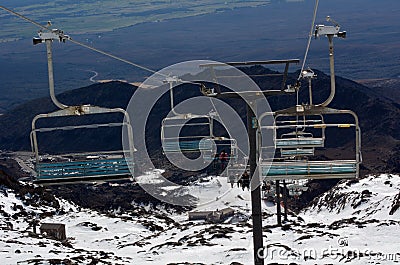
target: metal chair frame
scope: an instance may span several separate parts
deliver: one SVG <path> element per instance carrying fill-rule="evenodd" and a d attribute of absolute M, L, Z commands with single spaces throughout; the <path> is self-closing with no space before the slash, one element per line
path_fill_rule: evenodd
<path fill-rule="evenodd" d="M 304 107 L 303 111 L 299 112 L 297 107 L 281 110 L 274 113 L 274 117 L 283 116 L 300 116 L 343 114 L 350 114 L 354 119 L 354 124 L 347 124 L 335 123 L 329 124 L 325 123 L 318 125 L 324 128 L 333 127 L 344 128 L 355 127 L 355 160 L 349 160 L 316 161 L 300 160 L 288 160 L 284 158 L 284 161 L 277 161 L 277 159 L 273 159 L 273 161 L 265 161 L 262 157 L 263 150 L 267 150 L 271 147 L 267 147 L 259 146 L 260 154 L 259 164 L 261 168 L 259 171 L 261 177 L 272 180 L 295 179 L 312 179 L 335 178 L 356 178 L 359 174 L 359 165 L 362 161 L 361 150 L 361 131 L 360 129 L 357 115 L 352 111 L 348 110 L 339 110 L 321 106 L 310 106 L 306 110 Z M 271 126 L 260 126 L 260 129 L 270 129 L 275 131 L 276 133 L 277 125 L 275 124 Z M 288 125 L 285 127 L 290 128 L 298 125 Z M 314 125 L 303 125 L 306 127 L 314 127 Z"/>
<path fill-rule="evenodd" d="M 32 122 L 32 128 L 30 136 L 32 152 L 34 153 L 36 162 L 35 166 L 36 174 L 34 183 L 42 185 L 53 185 L 69 183 L 89 183 L 101 181 L 107 181 L 133 179 L 131 171 L 134 170 L 133 154 L 136 150 L 133 143 L 133 134 L 128 113 L 124 110 L 120 108 L 112 109 L 86 105 L 84 106 L 73 106 L 47 114 L 40 114 L 35 117 Z M 58 155 L 66 161 L 50 162 L 45 162 L 43 157 L 39 155 L 39 147 L 37 137 L 37 133 L 42 132 L 49 132 L 63 130 L 86 129 L 94 129 L 104 127 L 108 128 L 117 126 L 126 127 L 128 134 L 128 142 L 129 150 L 101 151 Z M 56 127 L 37 128 L 36 123 L 39 119 L 43 119 L 72 116 L 76 116 L 81 115 L 88 115 L 110 113 L 123 113 L 125 122 L 114 123 L 75 125 Z"/>
<path fill-rule="evenodd" d="M 218 149 L 217 145 L 227 145 L 222 143 L 224 141 L 230 141 L 230 153 L 229 158 L 237 157 L 237 140 L 224 137 L 219 137 L 214 135 L 214 123 L 213 125 L 214 117 L 219 114 L 212 112 L 206 115 L 198 115 L 190 113 L 184 113 L 186 114 L 178 113 L 175 109 L 173 87 L 174 82 L 179 82 L 178 77 L 167 77 L 165 83 L 169 84 L 171 112 L 173 116 L 164 118 L 161 124 L 161 140 L 164 154 L 167 153 L 176 153 L 180 152 L 187 153 L 192 153 L 201 152 L 205 160 L 210 160 L 214 159 L 214 156 Z M 167 130 L 172 127 L 182 127 L 185 126 L 191 127 L 202 126 L 208 126 L 208 133 L 203 135 L 168 137 Z M 188 121 L 197 119 L 206 119 L 206 122 L 188 123 Z M 175 124 L 167 124 L 170 122 L 175 122 Z M 219 141 L 222 144 L 218 144 Z"/>

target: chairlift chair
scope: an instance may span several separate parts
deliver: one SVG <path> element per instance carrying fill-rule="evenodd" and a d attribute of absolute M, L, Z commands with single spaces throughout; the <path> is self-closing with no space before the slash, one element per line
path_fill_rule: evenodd
<path fill-rule="evenodd" d="M 277 115 L 275 118 L 274 136 L 275 148 L 280 149 L 280 152 L 283 157 L 288 157 L 307 156 L 314 155 L 314 149 L 318 147 L 324 147 L 325 135 L 325 129 L 323 115 L 318 115 L 320 119 L 308 118 L 305 116 L 300 116 L 301 120 L 297 115 L 295 120 L 286 120 L 282 121 L 278 120 L 282 115 Z M 313 133 L 306 131 L 311 128 L 320 131 L 319 135 L 315 137 Z M 280 130 L 291 130 L 290 132 L 282 133 L 278 139 L 278 134 Z M 287 116 L 283 116 L 283 117 L 287 118 Z"/>
<path fill-rule="evenodd" d="M 41 43 L 46 43 L 50 99 L 59 110 L 46 114 L 40 114 L 35 116 L 32 122 L 32 129 L 30 134 L 31 146 L 36 160 L 35 167 L 36 173 L 34 183 L 42 185 L 50 185 L 68 183 L 75 183 L 105 181 L 121 179 L 131 179 L 134 168 L 133 157 L 133 153 L 135 150 L 133 143 L 133 134 L 128 113 L 124 110 L 119 108 L 105 108 L 89 105 L 69 106 L 62 103 L 56 98 L 54 86 L 54 81 L 52 47 L 53 40 L 63 42 L 71 39 L 60 30 L 54 29 L 47 31 L 38 31 L 38 37 L 34 37 L 34 45 Z M 106 127 L 114 127 L 119 126 L 126 127 L 127 131 L 128 150 L 124 150 L 89 153 L 70 154 L 59 155 L 56 160 L 47 160 L 46 157 L 39 154 L 39 149 L 37 133 L 42 132 L 48 132 L 60 130 L 67 130 L 84 129 Z M 36 122 L 40 119 L 67 117 L 76 117 L 88 115 L 103 114 L 109 113 L 122 113 L 125 121 L 118 123 L 92 124 L 63 126 L 57 127 L 37 128 Z"/>
<path fill-rule="evenodd" d="M 220 152 L 223 151 L 227 153 L 225 167 L 229 170 L 232 164 L 235 164 L 238 158 L 238 148 L 237 141 L 231 138 L 214 136 L 213 127 L 213 114 L 209 115 L 200 115 L 187 114 L 183 115 L 178 115 L 171 117 L 164 118 L 162 122 L 161 133 L 161 140 L 164 154 L 184 153 L 189 154 L 195 154 L 200 153 L 204 163 L 214 163 L 214 168 L 223 162 L 220 160 Z M 173 130 L 179 130 L 184 127 L 190 131 L 192 135 L 178 135 L 181 133 Z"/>
<path fill-rule="evenodd" d="M 236 159 L 230 161 L 227 166 L 226 169 L 226 175 L 228 183 L 236 183 L 241 179 L 242 175 L 245 171 L 249 172 L 248 159 L 246 156 L 241 163 Z"/>
<path fill-rule="evenodd" d="M 293 180 L 292 182 L 287 184 L 287 187 L 289 196 L 299 196 L 304 192 L 308 190 L 308 187 L 306 186 L 306 182 L 303 181 L 305 180 Z"/>
<path fill-rule="evenodd" d="M 119 113 L 123 113 L 126 121 L 115 123 L 92 124 L 37 128 L 35 123 L 40 119 L 71 116 L 77 116 L 75 111 L 70 111 L 76 107 L 69 107 L 68 109 L 60 110 L 47 114 L 40 114 L 35 117 L 32 122 L 32 130 L 30 136 L 32 150 L 35 156 L 36 161 L 35 166 L 36 175 L 34 181 L 35 184 L 42 185 L 50 185 L 99 182 L 121 180 L 133 180 L 132 173 L 134 169 L 133 156 L 134 150 L 132 128 L 129 119 L 128 113 L 124 110 L 119 108 L 109 109 L 86 105 L 81 110 L 81 114 Z M 49 156 L 39 154 L 39 147 L 37 137 L 37 133 L 83 129 L 111 128 L 112 127 L 121 127 L 126 128 L 129 150 L 98 151 L 94 152 L 84 152 L 51 156 L 52 159 L 48 159 Z"/>
<path fill-rule="evenodd" d="M 263 182 L 262 193 L 262 199 L 268 201 L 273 202 L 275 201 L 276 193 L 276 189 L 275 184 L 271 181 L 265 181 Z"/>
<path fill-rule="evenodd" d="M 292 158 L 304 156 L 310 156 L 314 155 L 315 147 L 324 147 L 324 137 L 318 138 L 313 137 L 313 133 L 308 133 L 301 131 L 297 131 L 299 132 L 294 131 L 289 133 L 283 134 L 280 139 L 275 139 L 275 148 L 279 148 L 282 157 L 292 157 Z"/>
<path fill-rule="evenodd" d="M 227 159 L 232 162 L 237 160 L 238 158 L 238 147 L 236 139 L 229 138 L 225 137 L 215 137 L 211 138 L 214 142 L 215 146 L 211 153 L 204 152 L 203 157 L 204 161 L 212 161 L 219 160 L 219 156 L 222 151 L 226 152 L 227 154 Z"/>
<path fill-rule="evenodd" d="M 213 136 L 213 122 L 211 117 L 206 115 L 200 115 L 187 114 L 183 115 L 178 115 L 171 117 L 167 117 L 162 120 L 161 133 L 161 138 L 163 150 L 164 153 L 172 153 L 181 152 L 186 153 L 207 151 L 208 153 L 212 153 L 214 148 L 212 140 Z M 193 132 L 202 131 L 201 128 L 209 130 L 207 132 L 196 135 L 194 134 L 190 136 L 179 136 L 180 132 L 175 130 L 179 130 L 184 127 L 191 128 Z M 190 120 L 193 123 L 189 123 Z"/>
<path fill-rule="evenodd" d="M 341 128 L 355 128 L 355 160 L 310 161 L 308 158 L 291 160 L 284 157 L 280 159 L 267 160 L 263 159 L 262 151 L 269 148 L 262 145 L 260 148 L 261 152 L 259 164 L 261 168 L 259 171 L 262 177 L 270 180 L 301 179 L 356 178 L 359 173 L 359 165 L 361 162 L 361 156 L 360 145 L 361 141 L 360 134 L 360 130 L 357 116 L 354 112 L 346 110 L 337 110 L 325 107 L 312 109 L 303 112 L 299 114 L 295 107 L 275 112 L 275 116 L 296 116 L 326 115 L 333 114 L 344 115 L 349 114 L 353 116 L 355 122 L 352 124 L 330 123 L 325 122 L 316 126 L 313 124 L 309 124 L 302 125 L 306 128 L 328 128 L 332 127 Z M 289 148 L 302 148 L 302 144 L 315 148 L 322 145 L 321 140 L 324 140 L 324 136 L 316 142 L 316 146 L 312 147 L 314 138 L 310 137 L 312 135 L 306 135 L 307 137 L 290 139 L 295 144 Z M 275 124 L 272 126 L 261 126 L 261 129 L 264 128 L 276 131 L 280 125 Z M 307 139 L 307 143 L 298 144 L 297 139 Z M 287 129 L 298 125 L 285 125 Z M 285 148 L 281 147 L 282 150 L 286 149 L 291 151 L 295 149 Z"/>
<path fill-rule="evenodd" d="M 172 153 L 198 153 L 200 152 L 205 162 L 216 160 L 216 154 L 223 150 L 228 150 L 228 160 L 236 159 L 237 155 L 237 141 L 231 138 L 215 136 L 214 133 L 214 120 L 218 113 L 212 111 L 205 115 L 194 114 L 190 113 L 178 113 L 175 109 L 173 88 L 173 83 L 176 83 L 180 81 L 178 77 L 167 77 L 165 82 L 169 84 L 171 111 L 172 115 L 163 119 L 161 126 L 161 141 L 164 154 Z M 189 134 L 181 133 L 184 129 L 189 130 Z"/>

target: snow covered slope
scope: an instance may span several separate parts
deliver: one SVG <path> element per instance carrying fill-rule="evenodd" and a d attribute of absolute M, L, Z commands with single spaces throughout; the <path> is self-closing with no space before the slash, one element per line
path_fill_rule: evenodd
<path fill-rule="evenodd" d="M 352 264 L 389 264 L 400 263 L 400 208 L 400 177 L 395 175 L 384 175 L 372 176 L 359 180 L 344 180 L 332 189 L 313 201 L 310 205 L 299 214 L 296 221 L 281 229 L 276 229 L 269 235 L 266 243 L 268 247 L 267 260 L 286 262 L 294 262 L 300 264 L 313 264 L 318 263 L 341 264 L 346 262 Z"/>
<path fill-rule="evenodd" d="M 201 221 L 188 221 L 188 213 L 174 213 L 163 208 L 144 205 L 135 205 L 135 211 L 123 212 L 117 209 L 108 213 L 101 213 L 80 207 L 62 199 L 53 200 L 33 194 L 26 194 L 22 197 L 15 194 L 12 190 L 2 187 L 0 191 L 0 264 L 45 264 L 57 263 L 72 264 L 152 264 L 253 264 L 251 220 L 239 222 L 229 219 L 219 224 L 212 224 Z M 311 205 L 296 217 L 293 213 L 283 227 L 276 227 L 275 205 L 264 204 L 264 240 L 266 264 L 277 262 L 285 264 L 341 264 L 347 261 L 352 264 L 387 264 L 400 263 L 400 231 L 400 208 L 400 176 L 380 175 L 363 179 L 357 182 L 345 181 L 315 200 Z M 214 210 L 229 207 L 240 213 L 242 217 L 250 216 L 251 203 L 249 191 L 236 188 L 230 189 L 225 178 L 209 177 L 188 188 L 195 190 L 202 190 L 201 194 L 210 198 L 207 203 L 202 204 L 197 210 Z M 68 240 L 64 242 L 44 238 L 40 235 L 33 234 L 30 224 L 34 218 L 39 218 L 41 223 L 50 222 L 65 223 Z"/>

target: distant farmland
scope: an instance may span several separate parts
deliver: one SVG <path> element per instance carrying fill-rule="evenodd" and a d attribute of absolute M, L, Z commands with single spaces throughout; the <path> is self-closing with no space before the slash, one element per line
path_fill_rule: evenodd
<path fill-rule="evenodd" d="M 104 0 L 100 1 L 88 0 L 79 1 L 75 0 L 60 0 L 54 1 L 44 0 L 34 1 L 30 0 L 22 2 L 7 0 L 2 2 L 2 5 L 12 9 L 36 21 L 45 25 L 47 21 L 51 20 L 65 31 L 71 33 L 88 33 L 103 32 L 147 22 L 157 22 L 169 19 L 187 17 L 244 7 L 254 7 L 268 4 L 270 0 L 248 1 L 242 0 L 224 1 L 202 0 L 195 1 L 183 0 L 178 1 L 166 0 L 155 1 L 139 0 Z M 0 32 L 0 42 L 10 41 L 32 36 L 32 27 L 21 20 L 1 10 L 0 17 L 2 28 Z"/>

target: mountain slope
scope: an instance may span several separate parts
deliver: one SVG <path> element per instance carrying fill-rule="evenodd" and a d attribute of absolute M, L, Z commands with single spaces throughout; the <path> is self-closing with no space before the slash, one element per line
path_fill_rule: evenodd
<path fill-rule="evenodd" d="M 31 129 L 31 123 L 34 116 L 41 113 L 48 113 L 57 110 L 57 109 L 48 97 L 30 101 L 17 107 L 1 116 L 0 140 L 1 144 L 1 149 L 12 150 L 30 150 L 29 134 Z M 136 87 L 122 82 L 110 82 L 95 84 L 84 88 L 72 90 L 62 93 L 58 96 L 59 101 L 69 105 L 73 105 L 88 104 L 112 108 L 120 107 L 125 109 Z M 88 135 L 84 136 L 71 133 L 64 133 L 55 133 L 44 139 L 43 151 L 56 150 L 60 152 L 68 146 L 73 146 L 91 149 L 95 149 L 100 143 L 99 149 L 109 144 L 116 145 L 121 141 L 110 142 L 108 139 L 110 132 L 96 134 L 97 141 L 93 142 L 93 135 Z M 101 121 L 105 122 L 110 121 L 116 122 L 121 121 L 120 115 L 113 120 L 114 115 L 108 118 L 96 114 L 97 118 L 89 117 L 83 117 L 79 119 L 81 124 L 88 123 L 92 123 Z M 74 123 L 71 119 L 66 118 L 62 118 L 42 123 L 38 122 L 39 126 L 59 126 Z M 113 134 L 113 130 L 111 130 L 111 135 Z"/>
<path fill-rule="evenodd" d="M 377 172 L 400 172 L 400 133 L 400 104 L 382 97 L 369 88 L 347 79 L 337 77 L 336 95 L 330 106 L 334 108 L 354 110 L 358 115 L 362 132 L 363 169 L 364 173 Z M 36 114 L 49 112 L 56 109 L 47 97 L 28 102 L 0 116 L 0 148 L 7 150 L 30 150 L 29 133 L 32 119 Z M 116 130 L 103 131 L 99 130 L 94 132 L 68 132 L 56 133 L 40 141 L 41 152 L 67 152 L 67 147 L 77 151 L 82 150 L 88 151 L 107 150 L 120 146 L 120 131 Z M 95 105 L 125 108 L 136 87 L 120 82 L 111 82 L 103 84 L 97 84 L 63 93 L 59 95 L 60 100 L 69 104 L 89 103 Z M 162 118 L 169 112 L 169 95 L 164 95 L 155 106 L 150 115 L 146 133 L 147 148 L 160 159 L 160 126 L 148 126 L 161 123 Z M 352 134 L 327 134 L 326 151 L 323 155 L 333 158 L 345 156 L 352 153 L 348 145 L 349 141 L 354 139 Z M 330 80 L 328 76 L 321 72 L 315 70 L 318 77 L 313 83 L 313 102 L 319 103 L 325 100 L 329 94 Z M 289 107 L 295 104 L 295 96 L 276 96 L 267 98 L 273 110 Z M 195 96 L 201 95 L 197 87 L 187 87 L 183 89 L 175 89 L 176 102 Z M 263 88 L 275 88 L 280 85 L 280 78 L 268 77 L 255 77 L 255 81 Z M 260 75 L 271 73 L 277 73 L 260 66 L 243 69 L 247 74 Z M 246 112 L 243 104 L 235 100 L 228 100 L 243 118 Z M 307 102 L 307 84 L 303 84 L 300 96 L 300 102 Z M 56 120 L 52 125 L 59 126 L 75 120 Z M 289 75 L 288 83 L 294 83 L 298 72 Z M 90 117 L 87 122 L 102 121 L 104 117 L 94 118 Z"/>
<path fill-rule="evenodd" d="M 192 189 L 200 188 L 210 196 L 210 203 L 195 210 L 213 210 L 231 207 L 237 213 L 236 217 L 219 224 L 207 223 L 203 221 L 188 221 L 187 212 L 179 213 L 167 210 L 162 207 L 132 203 L 134 209 L 127 211 L 111 209 L 102 213 L 78 206 L 66 200 L 55 197 L 26 186 L 22 192 L 0 184 L 0 258 L 4 264 L 27 263 L 90 264 L 252 264 L 252 229 L 251 220 L 246 219 L 250 212 L 250 193 L 237 188 L 231 189 L 225 178 L 215 177 L 206 177 L 200 182 L 193 183 Z M 350 180 L 344 181 L 318 198 L 298 215 L 290 214 L 288 222 L 281 227 L 276 226 L 275 206 L 267 203 L 263 204 L 263 219 L 265 255 L 266 263 L 316 264 L 391 264 L 400 260 L 398 230 L 400 214 L 400 175 L 381 175 L 368 177 L 357 182 Z M 65 223 L 68 239 L 62 242 L 32 233 L 32 221 L 36 218 L 41 223 Z M 229 191 L 223 197 L 219 192 L 221 187 Z"/>

